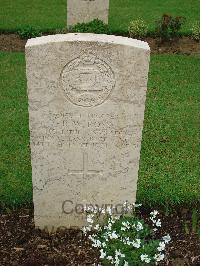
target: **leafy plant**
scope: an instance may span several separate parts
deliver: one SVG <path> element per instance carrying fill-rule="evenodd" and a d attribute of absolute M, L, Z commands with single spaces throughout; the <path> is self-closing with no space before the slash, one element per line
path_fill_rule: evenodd
<path fill-rule="evenodd" d="M 84 234 L 91 240 L 93 247 L 99 249 L 100 255 L 103 265 L 133 266 L 144 265 L 147 263 L 153 266 L 164 259 L 164 250 L 171 239 L 169 235 L 164 236 L 161 240 L 156 238 L 155 233 L 161 226 L 161 222 L 158 216 L 159 212 L 155 211 L 150 213 L 149 222 L 152 222 L 152 228 L 142 219 L 138 217 L 135 211 L 135 206 L 126 203 L 125 204 L 125 210 L 131 210 L 131 214 L 124 211 L 121 216 L 113 214 L 113 209 L 109 207 L 100 210 L 94 209 L 87 209 L 87 225 L 83 229 Z M 97 222 L 102 221 L 102 214 L 103 216 L 103 224 Z"/>
<path fill-rule="evenodd" d="M 179 32 L 182 26 L 185 22 L 185 18 L 180 16 L 174 17 L 170 15 L 164 14 L 160 20 L 156 21 L 156 30 L 157 36 L 161 38 L 162 41 L 168 41 L 174 38 L 179 36 Z"/>
<path fill-rule="evenodd" d="M 94 19 L 93 21 L 86 23 L 79 23 L 74 26 L 70 29 L 71 32 L 88 33 L 106 34 L 110 34 L 109 26 L 102 21 L 98 19 Z"/>
<path fill-rule="evenodd" d="M 143 20 L 141 19 L 136 19 L 138 20 L 134 20 L 130 22 L 128 29 L 130 37 L 135 38 L 144 38 L 147 34 L 148 27 L 147 26 Z"/>
<path fill-rule="evenodd" d="M 193 25 L 191 31 L 192 29 L 192 37 L 194 40 L 199 41 L 200 39 L 200 21 L 196 21 Z"/>
<path fill-rule="evenodd" d="M 27 26 L 23 28 L 22 28 L 19 30 L 18 31 L 19 36 L 23 39 L 34 38 L 42 35 L 42 32 L 37 28 L 35 28 L 31 26 Z"/>
<path fill-rule="evenodd" d="M 55 34 L 66 34 L 68 32 L 66 28 L 61 28 L 63 29 L 57 29 L 52 32 Z"/>
<path fill-rule="evenodd" d="M 199 218 L 199 214 L 197 210 L 198 209 L 192 209 L 191 223 L 185 222 L 184 225 L 185 234 L 190 235 L 188 234 L 192 234 L 191 233 L 199 235 L 200 231 L 199 223 L 200 219 Z"/>
<path fill-rule="evenodd" d="M 192 212 L 192 232 L 195 233 L 198 231 L 198 225 L 199 217 L 198 213 L 196 209 L 193 209 Z"/>

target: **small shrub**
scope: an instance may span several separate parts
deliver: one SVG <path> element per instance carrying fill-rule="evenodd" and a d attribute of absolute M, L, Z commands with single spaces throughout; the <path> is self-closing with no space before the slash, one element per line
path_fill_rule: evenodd
<path fill-rule="evenodd" d="M 199 41 L 200 39 L 200 21 L 197 21 L 193 24 L 192 29 L 192 38 L 197 41 Z"/>
<path fill-rule="evenodd" d="M 61 28 L 63 29 L 57 29 L 52 33 L 57 34 L 66 34 L 68 32 L 66 28 Z"/>
<path fill-rule="evenodd" d="M 86 23 L 79 23 L 74 26 L 70 29 L 71 32 L 88 33 L 105 34 L 110 34 L 109 26 L 102 21 L 98 19 L 94 19 L 93 21 Z"/>
<path fill-rule="evenodd" d="M 130 22 L 128 29 L 130 37 L 135 38 L 144 38 L 147 34 L 148 28 L 144 21 L 140 19 L 136 19 L 138 20 L 134 20 Z"/>
<path fill-rule="evenodd" d="M 156 30 L 157 36 L 161 38 L 162 41 L 168 41 L 173 39 L 174 38 L 179 36 L 179 32 L 182 26 L 185 22 L 185 18 L 180 16 L 175 17 L 169 16 L 171 15 L 164 14 L 161 19 L 156 22 Z"/>
<path fill-rule="evenodd" d="M 42 32 L 37 28 L 35 28 L 31 26 L 27 26 L 23 28 L 21 28 L 18 32 L 19 36 L 23 39 L 25 39 L 34 38 L 42 35 Z"/>
<path fill-rule="evenodd" d="M 161 226 L 161 222 L 158 216 L 159 212 L 155 211 L 150 213 L 149 221 L 152 225 L 152 229 L 145 221 L 137 216 L 133 206 L 133 205 L 125 203 L 127 209 L 132 209 L 133 211 L 131 215 L 124 212 L 121 216 L 113 215 L 111 207 L 99 210 L 87 210 L 87 226 L 83 228 L 83 233 L 89 237 L 93 247 L 98 249 L 100 253 L 100 257 L 102 265 L 129 266 L 147 265 L 145 264 L 154 265 L 163 260 L 165 256 L 164 253 L 166 246 L 170 241 L 171 239 L 169 235 L 163 236 L 162 239 L 156 239 L 155 233 Z M 98 223 L 97 221 L 102 220 L 102 214 L 104 214 L 103 225 Z"/>

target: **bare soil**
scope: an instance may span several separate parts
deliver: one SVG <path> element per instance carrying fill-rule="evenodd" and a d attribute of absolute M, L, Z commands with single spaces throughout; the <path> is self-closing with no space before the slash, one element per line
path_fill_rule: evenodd
<path fill-rule="evenodd" d="M 194 55 L 200 55 L 200 42 L 195 41 L 192 39 L 188 37 L 183 37 L 181 38 L 173 41 L 161 43 L 159 39 L 157 38 L 148 38 L 144 41 L 147 41 L 151 49 L 151 53 L 156 54 L 175 54 Z"/>
<path fill-rule="evenodd" d="M 15 52 L 20 52 L 25 50 L 25 45 L 27 41 L 28 40 L 22 39 L 18 36 L 20 35 L 14 34 L 0 34 L 0 51 Z"/>
<path fill-rule="evenodd" d="M 67 230 L 58 232 L 51 235 L 43 231 L 34 228 L 33 215 L 33 209 L 19 209 L 9 213 L 0 215 L 0 266 L 52 266 L 79 265 L 81 266 L 97 264 L 99 261 L 98 251 L 93 248 L 87 238 L 83 236 L 81 230 Z M 191 213 L 189 209 L 182 209 L 177 211 L 173 211 L 173 214 L 167 215 L 161 212 L 162 226 L 162 230 L 158 233 L 157 237 L 160 237 L 168 233 L 169 233 L 172 239 L 171 243 L 168 247 L 165 262 L 159 265 L 183 266 L 181 265 L 200 265 L 200 242 L 197 233 L 191 231 Z M 140 214 L 145 220 L 147 216 L 147 210 L 141 210 Z M 188 229 L 186 231 L 185 229 L 186 224 Z"/>
<path fill-rule="evenodd" d="M 150 38 L 150 37 L 145 39 L 149 44 L 151 48 L 151 53 L 154 54 L 164 54 L 162 53 L 171 54 L 176 54 L 195 55 L 200 55 L 200 42 L 197 42 L 188 37 L 183 37 L 174 41 L 169 42 L 161 43 L 158 38 Z M 17 52 L 21 51 L 22 52 L 24 51 L 25 45 L 27 40 L 23 39 L 20 38 L 19 35 L 15 34 L 0 34 L 0 51 L 4 51 Z"/>

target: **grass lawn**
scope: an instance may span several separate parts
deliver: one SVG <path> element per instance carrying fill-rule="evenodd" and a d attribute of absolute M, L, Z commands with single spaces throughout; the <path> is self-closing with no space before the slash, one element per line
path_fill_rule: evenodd
<path fill-rule="evenodd" d="M 149 26 L 149 30 L 154 29 L 154 21 L 161 17 L 162 13 L 168 13 L 174 15 L 186 17 L 187 21 L 183 29 L 183 33 L 188 33 L 194 21 L 199 20 L 200 0 L 170 0 L 166 1 L 154 0 L 110 0 L 110 12 L 109 23 L 113 31 L 127 31 L 127 26 L 130 20 L 137 18 L 143 18 Z M 0 31 L 16 31 L 20 28 L 22 28 L 27 25 L 30 25 L 34 27 L 38 27 L 44 31 L 64 28 L 66 24 L 66 4 L 67 0 L 47 0 L 43 1 L 39 0 L 30 1 L 26 0 L 19 0 L 15 1 L 7 0 L 0 0 Z"/>
<path fill-rule="evenodd" d="M 151 60 L 148 94 L 146 108 L 141 160 L 139 179 L 138 201 L 150 205 L 161 205 L 165 206 L 169 205 L 173 206 L 181 204 L 193 204 L 199 202 L 200 186 L 198 157 L 199 141 L 199 127 L 200 123 L 198 110 L 200 98 L 200 79 L 199 75 L 200 67 L 200 57 L 184 56 L 178 55 L 174 56 L 168 55 L 154 55 Z M 1 205 L 10 206 L 16 206 L 20 204 L 31 203 L 32 197 L 31 171 L 30 160 L 27 104 L 25 70 L 25 62 L 23 53 L 12 53 L 0 52 L 0 119 L 1 123 L 0 132 L 0 199 Z"/>
<path fill-rule="evenodd" d="M 186 19 L 186 23 L 183 28 L 182 32 L 187 34 L 190 32 L 191 26 L 196 20 L 200 20 L 199 12 L 200 8 L 200 0 L 166 0 L 168 1 L 160 0 L 111 0 L 110 11 L 110 24 L 111 28 L 115 31 L 127 31 L 127 26 L 131 20 L 138 18 L 142 18 L 149 26 L 149 30 L 151 31 L 155 29 L 155 21 L 161 17 L 165 13 L 170 14 L 176 16 L 184 16 Z"/>
<path fill-rule="evenodd" d="M 0 130 L 0 205 L 17 205 L 23 202 L 31 202 L 32 198 L 31 185 L 31 168 L 30 161 L 29 140 L 27 104 L 24 54 L 22 53 L 6 53 L 0 52 L 0 119 L 1 123 Z"/>

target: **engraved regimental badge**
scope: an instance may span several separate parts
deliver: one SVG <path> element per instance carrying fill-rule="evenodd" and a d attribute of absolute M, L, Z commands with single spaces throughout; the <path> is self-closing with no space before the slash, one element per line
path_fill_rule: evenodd
<path fill-rule="evenodd" d="M 110 94 L 113 88 L 115 83 L 114 74 L 112 70 L 108 64 L 98 57 L 92 53 L 85 53 L 80 56 L 67 63 L 63 70 L 61 74 L 61 82 L 65 95 L 69 101 L 76 105 L 86 107 L 91 107 L 99 105 L 106 101 Z"/>

